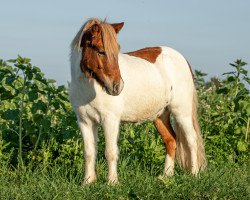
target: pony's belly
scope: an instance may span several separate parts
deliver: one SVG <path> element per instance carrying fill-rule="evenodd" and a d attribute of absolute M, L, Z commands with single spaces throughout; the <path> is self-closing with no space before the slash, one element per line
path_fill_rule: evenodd
<path fill-rule="evenodd" d="M 168 104 L 168 100 L 165 98 L 156 99 L 156 98 L 151 99 L 141 97 L 143 98 L 138 98 L 132 102 L 126 105 L 123 113 L 121 117 L 121 121 L 130 122 L 135 122 L 152 121 L 162 114 Z M 145 98 L 146 100 L 145 102 Z"/>

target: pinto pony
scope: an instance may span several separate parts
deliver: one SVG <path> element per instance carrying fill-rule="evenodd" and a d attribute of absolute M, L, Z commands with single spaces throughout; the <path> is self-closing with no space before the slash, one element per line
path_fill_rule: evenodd
<path fill-rule="evenodd" d="M 120 122 L 134 122 L 153 121 L 156 128 L 161 136 L 166 149 L 166 155 L 164 171 L 164 175 L 171 176 L 174 174 L 174 161 L 176 157 L 180 166 L 195 175 L 206 166 L 206 161 L 203 142 L 200 132 L 197 116 L 197 98 L 191 69 L 188 63 L 182 55 L 176 51 L 168 47 L 157 47 L 145 48 L 137 51 L 124 54 L 119 52 L 119 45 L 117 39 L 117 34 L 122 28 L 125 23 L 110 24 L 105 21 L 101 21 L 97 19 L 89 19 L 81 28 L 75 37 L 71 45 L 71 71 L 70 100 L 77 117 L 78 122 L 84 142 L 85 172 L 84 184 L 90 183 L 96 180 L 95 163 L 97 151 L 97 128 L 100 123 L 103 127 L 105 136 L 105 154 L 108 164 L 108 179 L 109 183 L 116 183 L 118 180 L 117 169 L 117 163 L 119 150 L 117 145 Z M 176 127 L 174 131 L 170 123 L 170 114 L 172 114 L 175 120 Z"/>

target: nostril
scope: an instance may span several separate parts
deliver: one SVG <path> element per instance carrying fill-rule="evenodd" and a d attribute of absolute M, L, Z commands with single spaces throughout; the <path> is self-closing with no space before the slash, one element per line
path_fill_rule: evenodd
<path fill-rule="evenodd" d="M 118 93 L 119 92 L 119 88 L 120 84 L 114 84 L 113 89 L 114 92 Z"/>

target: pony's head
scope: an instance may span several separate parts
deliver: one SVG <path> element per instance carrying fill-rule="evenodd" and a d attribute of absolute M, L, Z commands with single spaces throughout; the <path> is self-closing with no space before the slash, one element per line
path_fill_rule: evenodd
<path fill-rule="evenodd" d="M 72 48 L 82 49 L 82 58 L 80 64 L 81 69 L 85 76 L 90 79 L 94 79 L 105 89 L 107 93 L 111 95 L 116 96 L 120 94 L 122 90 L 124 85 L 120 72 L 118 62 L 119 45 L 117 39 L 117 34 L 121 29 L 125 23 L 110 24 L 104 21 L 101 21 L 97 19 L 91 19 L 85 23 L 76 36 L 72 44 Z"/>

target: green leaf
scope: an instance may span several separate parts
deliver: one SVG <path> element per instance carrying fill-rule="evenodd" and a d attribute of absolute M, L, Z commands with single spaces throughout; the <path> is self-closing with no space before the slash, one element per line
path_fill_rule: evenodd
<path fill-rule="evenodd" d="M 24 58 L 24 63 L 28 63 L 26 64 L 30 63 L 31 59 L 29 58 Z"/>
<path fill-rule="evenodd" d="M 36 130 L 34 124 L 35 123 L 31 123 L 33 122 L 27 119 L 23 119 L 23 127 L 26 131 L 30 133 L 34 133 Z"/>
<path fill-rule="evenodd" d="M 228 82 L 234 82 L 236 80 L 235 77 L 231 76 L 230 75 L 227 79 Z"/>
<path fill-rule="evenodd" d="M 250 78 L 246 77 L 244 77 L 243 80 L 245 80 L 249 85 L 250 83 Z"/>
<path fill-rule="evenodd" d="M 247 144 L 245 142 L 241 141 L 240 140 L 237 144 L 237 147 L 238 151 L 243 152 L 247 150 Z"/>
<path fill-rule="evenodd" d="M 54 101 L 56 102 L 53 102 L 53 105 L 56 110 L 60 108 L 60 103 L 58 101 Z"/>
<path fill-rule="evenodd" d="M 62 100 L 68 102 L 68 100 L 69 102 L 68 97 L 66 97 L 61 94 L 59 94 L 58 97 Z"/>
<path fill-rule="evenodd" d="M 247 76 L 247 72 L 248 74 L 247 70 L 246 70 L 242 68 L 240 69 L 240 73 L 246 76 Z"/>
<path fill-rule="evenodd" d="M 31 110 L 32 114 L 36 114 L 38 110 L 39 112 L 39 110 L 42 111 L 44 114 L 46 112 L 47 108 L 47 107 L 46 103 L 45 103 L 40 100 L 36 103 L 33 103 Z"/>
<path fill-rule="evenodd" d="M 40 124 L 40 123 L 43 119 L 43 116 L 45 115 L 39 114 L 34 114 L 33 117 L 35 123 Z"/>
<path fill-rule="evenodd" d="M 43 78 L 41 74 L 40 73 L 36 73 L 38 74 L 35 74 L 35 79 L 39 81 L 41 81 Z"/>
<path fill-rule="evenodd" d="M 227 72 L 222 74 L 223 75 L 229 75 L 233 74 L 234 76 L 236 72 Z M 229 76 L 231 77 L 233 76 Z"/>
<path fill-rule="evenodd" d="M 28 96 L 30 101 L 36 101 L 34 100 L 38 99 L 38 92 L 36 91 L 31 90 L 30 92 L 29 90 Z"/>
<path fill-rule="evenodd" d="M 65 86 L 63 85 L 59 86 L 58 87 L 57 92 L 61 92 L 66 90 Z"/>
<path fill-rule="evenodd" d="M 15 66 L 19 69 L 20 69 L 24 71 L 26 67 L 25 65 L 21 64 L 15 64 Z"/>
<path fill-rule="evenodd" d="M 49 121 L 47 118 L 43 118 L 41 121 L 41 125 L 42 125 L 44 130 L 49 130 L 50 127 L 51 125 L 50 119 Z"/>
<path fill-rule="evenodd" d="M 40 68 L 39 68 L 35 66 L 34 66 L 32 70 L 32 73 L 37 73 L 41 72 Z"/>
<path fill-rule="evenodd" d="M 229 89 L 226 87 L 222 87 L 224 88 L 219 88 L 217 91 L 218 94 L 228 94 L 229 93 Z"/>
<path fill-rule="evenodd" d="M 48 79 L 48 83 L 54 83 L 57 82 L 53 79 Z"/>
<path fill-rule="evenodd" d="M 27 73 L 28 80 L 32 80 L 33 76 L 33 73 L 30 71 L 26 71 L 26 75 Z"/>
<path fill-rule="evenodd" d="M 9 110 L 8 110 L 4 112 L 3 111 L 2 117 L 3 119 L 8 120 L 15 120 L 19 118 L 19 110 L 17 109 L 12 109 L 14 110 L 11 109 Z"/>
<path fill-rule="evenodd" d="M 200 77 L 198 76 L 203 77 L 209 75 L 206 73 L 204 73 L 199 70 L 195 70 L 195 76 Z"/>
<path fill-rule="evenodd" d="M 6 84 L 10 85 L 15 81 L 16 77 L 15 75 L 12 75 L 6 78 Z"/>
<path fill-rule="evenodd" d="M 1 94 L 0 92 L 0 99 L 3 100 L 12 99 L 14 97 L 10 91 L 5 91 Z"/>
<path fill-rule="evenodd" d="M 14 63 L 16 63 L 17 59 L 11 59 L 7 60 L 7 62 Z"/>
<path fill-rule="evenodd" d="M 15 91 L 16 93 L 15 89 L 8 85 L 3 85 L 4 89 L 8 92 L 9 92 L 13 95 L 15 95 Z"/>

